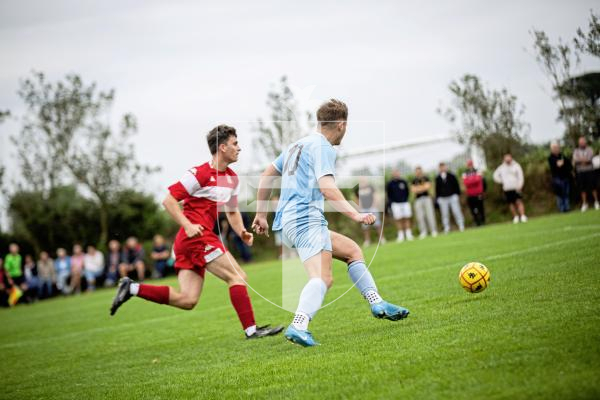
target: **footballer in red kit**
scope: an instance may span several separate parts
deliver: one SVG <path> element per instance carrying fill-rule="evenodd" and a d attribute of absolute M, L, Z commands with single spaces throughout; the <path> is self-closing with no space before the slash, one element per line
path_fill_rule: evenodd
<path fill-rule="evenodd" d="M 251 246 L 253 242 L 253 235 L 245 229 L 238 207 L 239 180 L 236 174 L 227 166 L 237 161 L 240 149 L 235 128 L 224 125 L 219 125 L 210 131 L 207 137 L 207 142 L 212 155 L 211 161 L 188 170 L 180 180 L 169 187 L 167 196 L 163 202 L 166 210 L 180 226 L 174 245 L 175 263 L 180 290 L 165 286 L 150 285 L 136 282 L 126 277 L 120 280 L 117 291 L 109 313 L 113 316 L 120 306 L 134 295 L 156 303 L 169 305 L 190 311 L 197 303 L 202 290 L 206 270 L 228 283 L 231 301 L 245 332 L 246 338 L 258 338 L 279 334 L 284 327 L 256 326 L 253 309 L 247 290 L 245 273 L 217 235 L 212 231 L 222 207 L 231 227 L 246 244 Z M 183 201 L 183 210 L 179 205 Z"/>

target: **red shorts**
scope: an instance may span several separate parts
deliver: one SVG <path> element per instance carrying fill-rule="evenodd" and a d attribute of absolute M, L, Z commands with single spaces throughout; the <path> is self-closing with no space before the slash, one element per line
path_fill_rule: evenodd
<path fill-rule="evenodd" d="M 180 229 L 175 239 L 174 246 L 175 260 L 174 267 L 177 273 L 180 270 L 192 270 L 204 277 L 206 264 L 214 260 L 228 251 L 218 236 L 211 231 L 205 229 L 202 235 L 192 238 L 188 238 L 184 230 Z"/>

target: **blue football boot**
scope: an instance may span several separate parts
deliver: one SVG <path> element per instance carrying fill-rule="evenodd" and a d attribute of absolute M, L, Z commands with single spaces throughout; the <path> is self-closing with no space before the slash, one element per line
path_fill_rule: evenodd
<path fill-rule="evenodd" d="M 286 330 L 284 334 L 287 340 L 291 341 L 293 343 L 300 345 L 304 347 L 309 347 L 319 345 L 312 336 L 311 332 L 307 331 L 297 330 L 294 326 L 290 324 Z"/>
<path fill-rule="evenodd" d="M 393 321 L 397 321 L 406 318 L 409 314 L 409 310 L 405 308 L 389 303 L 385 301 L 381 301 L 381 302 L 371 305 L 371 311 L 374 317 L 381 319 L 387 319 Z"/>

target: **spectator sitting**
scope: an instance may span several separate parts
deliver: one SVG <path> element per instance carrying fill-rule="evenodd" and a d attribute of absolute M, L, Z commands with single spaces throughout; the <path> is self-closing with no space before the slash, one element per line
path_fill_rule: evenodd
<path fill-rule="evenodd" d="M 22 258 L 19 252 L 19 246 L 15 243 L 11 243 L 9 246 L 9 253 L 5 257 L 4 264 L 4 268 L 14 284 L 22 290 L 26 289 L 25 279 L 23 275 L 22 266 Z"/>
<path fill-rule="evenodd" d="M 385 244 L 386 240 L 382 233 L 381 220 L 381 215 L 376 206 L 377 202 L 376 191 L 374 187 L 368 182 L 367 178 L 362 177 L 360 180 L 359 184 L 355 189 L 355 198 L 359 206 L 359 211 L 362 213 L 369 213 L 375 215 L 375 223 L 372 225 L 362 224 L 362 228 L 364 237 L 364 246 L 368 246 L 371 244 L 370 235 L 371 229 L 375 228 L 378 240 L 380 244 Z"/>
<path fill-rule="evenodd" d="M 151 257 L 154 261 L 154 273 L 156 278 L 161 278 L 166 276 L 167 268 L 167 263 L 170 257 L 170 253 L 169 249 L 166 245 L 163 236 L 156 234 L 153 239 L 153 246 L 152 250 Z"/>
<path fill-rule="evenodd" d="M 524 211 L 524 205 L 522 199 L 522 190 L 524 183 L 524 178 L 521 166 L 515 161 L 513 159 L 511 154 L 505 154 L 503 163 L 494 171 L 493 178 L 495 182 L 502 185 L 506 201 L 509 204 L 510 210 L 513 216 L 513 223 L 527 222 L 527 218 Z"/>
<path fill-rule="evenodd" d="M 123 262 L 123 255 L 120 244 L 117 240 L 111 240 L 108 244 L 108 253 L 106 259 L 106 275 L 105 286 L 112 286 L 116 284 L 118 278 L 119 272 L 119 267 Z"/>
<path fill-rule="evenodd" d="M 594 156 L 593 151 L 587 144 L 586 138 L 580 136 L 578 143 L 578 148 L 575 149 L 573 153 L 573 165 L 575 166 L 577 181 L 581 195 L 582 202 L 581 211 L 584 212 L 588 209 L 588 192 L 592 193 L 594 200 L 594 206 L 596 210 L 600 210 L 600 203 L 598 202 L 598 198 L 596 186 L 596 178 L 592 161 Z"/>
<path fill-rule="evenodd" d="M 125 247 L 123 253 L 123 260 L 119 267 L 119 272 L 121 277 L 126 277 L 131 272 L 135 270 L 137 273 L 137 278 L 140 282 L 144 280 L 145 274 L 144 253 L 142 246 L 135 237 L 129 237 L 126 241 Z"/>
<path fill-rule="evenodd" d="M 440 209 L 444 233 L 448 233 L 450 230 L 450 209 L 454 219 L 460 231 L 464 231 L 464 217 L 461 209 L 460 200 L 460 187 L 457 179 L 455 175 L 448 171 L 447 165 L 443 162 L 439 164 L 439 173 L 436 178 L 436 199 Z"/>
<path fill-rule="evenodd" d="M 486 188 L 486 183 L 484 178 L 474 167 L 472 160 L 467 160 L 467 170 L 463 173 L 462 178 L 465 188 L 467 196 L 467 202 L 473 218 L 477 226 L 485 225 L 484 195 Z"/>
<path fill-rule="evenodd" d="M 94 291 L 96 287 L 96 280 L 103 275 L 104 267 L 104 258 L 103 253 L 97 250 L 94 245 L 88 245 L 87 252 L 84 256 L 84 274 L 86 279 L 87 287 L 87 291 Z"/>
<path fill-rule="evenodd" d="M 62 294 L 66 294 L 69 292 L 69 288 L 67 286 L 67 282 L 70 275 L 71 267 L 71 263 L 70 258 L 67 254 L 65 248 L 57 248 L 57 256 L 54 262 L 54 264 L 56 275 L 56 282 L 57 288 Z"/>
<path fill-rule="evenodd" d="M 73 253 L 71 257 L 71 280 L 69 292 L 73 293 L 77 293 L 77 294 L 81 292 L 81 276 L 83 272 L 84 262 L 84 255 L 82 246 L 79 244 L 75 244 L 73 247 Z"/>
<path fill-rule="evenodd" d="M 552 179 L 552 186 L 557 199 L 557 206 L 560 212 L 568 212 L 570 208 L 569 200 L 572 169 L 571 161 L 565 157 L 561 151 L 560 146 L 557 142 L 552 142 L 550 146 L 551 152 L 548 158 Z"/>
<path fill-rule="evenodd" d="M 27 254 L 24 260 L 24 266 L 23 266 L 26 288 L 26 298 L 28 302 L 33 302 L 41 297 L 41 291 L 40 284 L 38 276 L 37 266 L 32 256 Z"/>
<path fill-rule="evenodd" d="M 56 280 L 56 276 L 53 261 L 45 250 L 40 253 L 39 259 L 37 264 L 38 270 L 38 275 L 40 287 L 40 298 L 47 297 L 51 297 L 53 290 L 53 285 Z"/>
<path fill-rule="evenodd" d="M 386 190 L 393 218 L 395 222 L 397 230 L 397 242 L 401 242 L 405 240 L 413 240 L 411 225 L 412 213 L 411 205 L 409 201 L 409 196 L 410 194 L 408 182 L 402 178 L 399 170 L 396 169 L 392 171 L 392 178 L 387 185 Z"/>
<path fill-rule="evenodd" d="M 428 232 L 427 229 L 429 225 L 432 238 L 437 236 L 437 225 L 434 212 L 433 203 L 429 193 L 431 186 L 429 178 L 423 174 L 421 166 L 415 169 L 415 177 L 412 182 L 411 191 L 416 195 L 415 204 L 415 212 L 420 233 L 419 237 L 422 239 L 426 237 Z"/>

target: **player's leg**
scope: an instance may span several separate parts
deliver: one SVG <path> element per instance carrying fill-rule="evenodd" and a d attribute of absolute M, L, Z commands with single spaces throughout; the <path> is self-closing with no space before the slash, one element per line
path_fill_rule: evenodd
<path fill-rule="evenodd" d="M 348 264 L 348 275 L 360 293 L 370 304 L 372 313 L 375 317 L 388 319 L 396 321 L 404 318 L 408 316 L 409 310 L 384 301 L 380 295 L 373 277 L 367 267 L 364 261 L 364 257 L 360 248 L 353 240 L 343 235 L 333 231 L 330 231 L 331 240 L 333 252 L 333 257 Z"/>
<path fill-rule="evenodd" d="M 118 286 L 117 293 L 113 301 L 110 312 L 114 315 L 119 307 L 133 296 L 141 297 L 146 300 L 160 304 L 164 304 L 186 310 L 192 310 L 196 305 L 202 289 L 204 279 L 202 275 L 191 269 L 182 269 L 178 271 L 178 280 L 180 287 L 179 292 L 171 287 L 145 284 L 135 282 L 127 277 L 121 279 Z"/>
<path fill-rule="evenodd" d="M 318 344 L 313 338 L 308 329 L 309 322 L 314 318 L 317 312 L 321 307 L 327 291 L 331 286 L 333 282 L 332 271 L 332 254 L 330 250 L 323 250 L 318 253 L 302 261 L 309 278 L 300 295 L 298 306 L 293 320 L 286 330 L 285 337 L 289 340 L 304 347 L 313 346 Z"/>
<path fill-rule="evenodd" d="M 247 275 L 246 274 L 235 259 L 228 251 L 221 255 L 206 265 L 206 269 L 215 276 L 227 283 L 229 290 L 230 299 L 245 332 L 247 338 L 256 338 L 278 334 L 284 329 L 280 326 L 271 328 L 267 326 L 261 327 L 256 326 L 253 308 L 246 286 Z"/>

